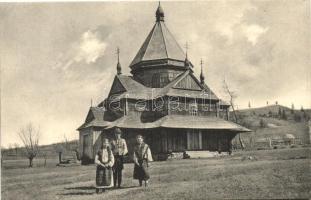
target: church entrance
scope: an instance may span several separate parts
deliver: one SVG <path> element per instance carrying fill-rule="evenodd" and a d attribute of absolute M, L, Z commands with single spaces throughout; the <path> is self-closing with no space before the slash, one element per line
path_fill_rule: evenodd
<path fill-rule="evenodd" d="M 187 132 L 187 150 L 201 150 L 202 148 L 202 134 L 200 130 L 190 129 L 188 129 Z"/>

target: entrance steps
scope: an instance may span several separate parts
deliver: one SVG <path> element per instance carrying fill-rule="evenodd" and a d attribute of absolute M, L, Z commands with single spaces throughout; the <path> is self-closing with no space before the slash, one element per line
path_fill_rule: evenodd
<path fill-rule="evenodd" d="M 185 152 L 189 157 L 190 158 L 207 158 L 216 157 L 227 156 L 230 154 L 227 152 L 223 152 L 219 153 L 216 151 L 187 151 Z"/>

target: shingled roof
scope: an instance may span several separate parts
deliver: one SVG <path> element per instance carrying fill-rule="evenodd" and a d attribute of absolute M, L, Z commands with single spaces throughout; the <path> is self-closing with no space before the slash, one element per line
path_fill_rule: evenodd
<path fill-rule="evenodd" d="M 142 122 L 140 117 L 136 115 L 126 115 L 108 125 L 105 129 L 110 129 L 115 127 L 122 128 L 144 129 L 157 128 L 161 127 L 166 128 L 170 128 L 187 129 L 191 128 L 196 129 L 202 129 L 223 130 L 228 130 L 238 132 L 250 132 L 251 130 L 229 121 L 219 118 L 215 117 L 201 116 L 175 115 L 167 115 L 153 122 Z"/>
<path fill-rule="evenodd" d="M 150 32 L 136 55 L 130 65 L 131 69 L 135 65 L 141 62 L 168 59 L 179 61 L 183 63 L 186 56 L 182 49 L 164 23 L 164 12 L 160 19 L 157 16 L 157 21 Z M 155 15 L 159 15 L 158 11 Z M 164 10 L 161 8 L 161 12 Z"/>
<path fill-rule="evenodd" d="M 227 130 L 239 132 L 250 132 L 252 131 L 248 129 L 237 124 L 217 117 L 201 116 L 179 115 L 168 115 L 164 117 L 163 116 L 162 122 L 160 126 L 162 127 L 169 128 L 176 128 L 187 129 L 191 128 L 196 129 L 204 129 L 223 130 Z"/>
<path fill-rule="evenodd" d="M 105 112 L 102 107 L 91 107 L 89 110 L 89 111 L 84 123 L 76 130 L 79 130 L 90 127 L 107 127 L 110 123 L 111 122 L 105 121 L 104 120 L 104 116 Z"/>
<path fill-rule="evenodd" d="M 178 76 L 166 86 L 162 88 L 150 88 L 143 85 L 135 80 L 134 80 L 132 76 L 120 75 L 116 75 L 116 80 L 120 81 L 120 82 L 125 89 L 125 91 L 119 94 L 119 98 L 142 99 L 152 99 L 156 98 L 160 96 L 171 96 L 184 97 L 186 93 L 189 97 L 196 98 L 214 99 L 218 100 L 219 99 L 213 92 L 210 88 L 206 86 L 202 86 L 202 90 L 186 90 L 173 87 L 180 81 L 188 75 L 189 75 L 196 79 L 196 77 L 188 70 Z"/>

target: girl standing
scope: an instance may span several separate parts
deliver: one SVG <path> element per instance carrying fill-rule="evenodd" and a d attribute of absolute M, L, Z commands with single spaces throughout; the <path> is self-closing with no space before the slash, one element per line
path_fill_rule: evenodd
<path fill-rule="evenodd" d="M 139 185 L 142 186 L 142 182 L 144 181 L 145 183 L 145 187 L 149 186 L 148 185 L 148 181 L 150 177 L 148 168 L 149 166 L 149 162 L 153 161 L 151 153 L 151 151 L 148 145 L 144 143 L 143 138 L 141 135 L 137 135 L 136 139 L 137 143 L 137 144 L 134 148 L 134 153 L 133 157 L 134 163 L 134 173 L 133 178 L 139 180 Z"/>
<path fill-rule="evenodd" d="M 104 139 L 101 149 L 98 152 L 95 157 L 95 164 L 97 165 L 96 170 L 96 193 L 100 193 L 101 191 L 105 191 L 106 188 L 110 188 L 113 187 L 113 176 L 112 167 L 114 163 L 114 157 L 112 152 L 110 148 L 108 139 Z"/>

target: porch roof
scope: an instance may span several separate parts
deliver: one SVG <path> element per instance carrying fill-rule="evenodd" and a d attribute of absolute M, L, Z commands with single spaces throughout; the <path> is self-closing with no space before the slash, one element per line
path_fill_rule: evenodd
<path fill-rule="evenodd" d="M 170 128 L 192 129 L 198 129 L 227 130 L 238 132 L 251 132 L 251 130 L 237 124 L 220 118 L 207 116 L 201 116 L 179 115 L 168 115 L 166 116 L 165 116 L 162 123 L 161 122 L 161 127 Z"/>
<path fill-rule="evenodd" d="M 97 120 L 93 120 L 93 121 L 86 123 L 82 124 L 77 130 L 79 130 L 90 127 L 105 127 L 109 126 L 112 122 L 106 121 L 100 120 L 102 121 Z"/>
<path fill-rule="evenodd" d="M 161 118 L 153 122 L 142 122 L 138 116 L 127 115 L 111 123 L 104 129 L 108 129 L 116 127 L 121 128 L 145 129 L 156 128 L 167 128 L 190 129 L 200 129 L 223 130 L 228 130 L 236 132 L 251 132 L 251 130 L 232 122 L 221 119 L 216 117 L 198 116 L 174 115 L 168 115 Z"/>

